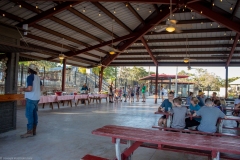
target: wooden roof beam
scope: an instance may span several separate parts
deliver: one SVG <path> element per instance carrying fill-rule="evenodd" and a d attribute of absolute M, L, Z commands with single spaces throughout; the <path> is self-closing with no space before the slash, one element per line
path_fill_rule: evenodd
<path fill-rule="evenodd" d="M 95 49 L 111 44 L 112 42 L 114 43 L 126 40 L 134 37 L 136 34 L 133 33 L 122 37 L 120 37 L 109 41 L 98 44 L 94 46 L 89 47 L 75 52 L 70 52 L 66 53 L 66 56 L 72 56 L 81 54 Z"/>
<path fill-rule="evenodd" d="M 230 44 L 215 44 L 213 45 L 189 45 L 189 48 L 228 48 L 233 46 Z M 170 46 L 152 46 L 148 47 L 152 50 L 155 49 L 173 49 L 186 48 L 186 46 L 184 45 L 172 45 Z M 143 46 L 139 46 L 141 47 L 129 47 L 128 50 L 134 50 L 145 49 L 145 47 Z M 240 47 L 240 44 L 238 44 L 237 47 Z"/>
<path fill-rule="evenodd" d="M 188 40 L 189 42 L 194 41 L 210 41 L 225 40 L 232 40 L 235 38 L 232 36 L 226 36 L 222 37 L 208 37 L 204 38 L 206 37 L 202 38 L 188 38 Z M 185 42 L 186 40 L 186 38 L 175 38 L 171 39 L 148 39 L 148 41 L 146 42 L 150 43 L 154 43 L 169 42 Z M 143 41 L 139 40 L 134 43 L 143 43 L 141 42 Z"/>
<path fill-rule="evenodd" d="M 237 45 L 240 35 L 239 33 L 237 34 L 236 35 L 236 36 L 234 40 L 234 42 L 232 46 L 231 51 L 227 60 L 226 65 L 228 67 L 230 63 L 235 50 L 236 46 L 240 46 L 240 45 Z"/>
<path fill-rule="evenodd" d="M 114 55 L 108 56 L 102 61 L 103 65 L 108 66 L 113 60 L 117 58 L 118 55 L 130 46 L 137 40 L 140 38 L 150 30 L 156 25 L 160 23 L 162 21 L 169 16 L 169 8 L 167 7 L 162 10 L 161 14 L 155 11 L 146 19 L 144 24 L 139 25 L 139 26 L 132 32 L 137 33 L 137 37 L 136 35 L 135 37 L 130 39 L 125 42 L 120 43 L 118 46 L 118 50 L 122 51 Z M 176 10 L 176 8 L 174 8 L 173 11 L 174 13 Z"/>
<path fill-rule="evenodd" d="M 80 18 L 84 20 L 90 24 L 101 30 L 106 33 L 110 35 L 111 37 L 112 35 L 113 33 L 113 37 L 118 38 L 118 36 L 111 31 L 107 29 L 98 23 L 86 16 L 80 12 L 73 8 L 68 8 L 68 12 L 69 11 Z"/>
<path fill-rule="evenodd" d="M 232 31 L 227 28 L 212 28 L 210 29 L 198 29 L 186 30 L 182 30 L 181 34 L 182 33 L 202 33 L 217 32 L 223 32 Z M 170 34 L 177 34 L 179 33 L 171 32 L 163 31 L 158 33 L 153 31 L 149 32 L 145 35 L 155 35 Z"/>
<path fill-rule="evenodd" d="M 199 2 L 195 2 L 197 3 L 192 3 L 187 5 L 187 8 L 191 9 L 197 13 L 206 17 L 220 24 L 221 25 L 226 27 L 231 30 L 237 32 L 235 33 L 240 33 L 240 24 L 237 23 L 217 13 L 208 8 L 201 3 Z"/>
<path fill-rule="evenodd" d="M 29 19 L 25 20 L 25 21 L 20 23 L 16 26 L 21 27 L 22 27 L 23 24 L 28 24 L 30 26 L 44 19 L 50 18 L 51 17 L 55 14 L 60 12 L 70 7 L 70 5 L 74 6 L 75 5 L 81 2 L 65 2 L 61 4 L 49 9 L 46 11 L 42 12 L 39 14 Z M 56 10 L 53 9 L 56 8 Z"/>
<path fill-rule="evenodd" d="M 12 14 L 2 10 L 0 10 L 0 12 L 1 16 L 5 15 L 3 16 L 12 20 L 19 21 L 17 22 L 22 22 L 25 20 L 21 18 Z"/>
<path fill-rule="evenodd" d="M 237 0 L 237 1 L 232 13 L 231 18 L 232 20 L 234 18 L 240 6 L 240 0 Z"/>
<path fill-rule="evenodd" d="M 149 1 L 143 0 L 127 0 L 129 3 L 140 3 L 155 4 L 168 4 L 171 2 L 168 0 L 147 0 Z M 101 0 L 101 2 L 126 2 L 126 0 L 105 0 Z M 172 0 L 172 4 L 177 4 L 178 0 Z M 99 2 L 99 0 L 87 0 L 90 2 Z M 73 1 L 71 2 L 76 1 L 80 1 L 78 0 L 63 0 L 66 1 Z M 43 1 L 54 1 L 52 0 L 40 0 Z M 26 1 L 24 0 L 18 0 L 21 1 Z"/>
<path fill-rule="evenodd" d="M 199 55 L 203 54 L 212 55 L 216 54 L 219 55 L 227 55 L 230 53 L 226 51 L 191 51 L 191 53 L 189 54 L 194 55 Z M 149 55 L 148 52 L 130 52 L 126 53 L 121 53 L 121 56 L 142 56 Z M 185 52 L 164 52 L 164 56 L 165 55 L 184 55 L 187 53 Z M 152 52 L 153 55 L 156 55 L 163 54 L 162 52 Z M 233 53 L 237 54 L 240 54 L 240 51 L 236 51 Z"/>
<path fill-rule="evenodd" d="M 40 30 L 51 34 L 65 39 L 75 43 L 78 44 L 79 44 L 83 46 L 87 47 L 90 46 L 86 43 L 80 41 L 71 37 L 65 35 L 57 32 L 53 30 L 47 28 L 37 24 L 34 24 L 33 27 Z M 96 56 L 90 53 L 88 53 L 85 55 L 91 56 L 96 58 Z"/>
<path fill-rule="evenodd" d="M 152 60 L 152 58 L 148 57 L 150 58 L 145 57 L 141 58 L 135 58 L 137 57 L 132 58 L 126 57 L 128 58 L 117 58 L 114 60 L 118 61 L 122 60 L 123 61 L 128 60 L 135 61 L 144 60 L 142 61 L 147 60 Z M 197 62 L 199 60 L 219 60 L 217 59 L 225 61 L 226 59 L 226 57 L 217 57 L 209 56 L 207 57 L 197 57 L 197 60 L 194 60 Z M 183 57 L 157 57 L 158 62 L 159 61 L 164 60 L 182 60 L 185 58 Z M 234 59 L 240 59 L 240 57 L 234 57 Z"/>
<path fill-rule="evenodd" d="M 10 0 L 13 2 L 17 4 L 22 6 L 22 7 L 27 9 L 33 12 L 38 14 L 42 13 L 42 10 L 38 9 L 40 8 L 37 8 L 26 2 L 17 0 Z"/>
<path fill-rule="evenodd" d="M 136 11 L 129 2 L 128 4 L 128 9 L 131 10 L 129 11 L 133 13 L 133 14 L 141 23 L 145 23 L 144 20 Z M 126 3 L 123 4 L 126 5 L 127 1 Z"/>
<path fill-rule="evenodd" d="M 147 43 L 143 36 L 142 35 L 141 40 L 144 46 L 148 52 L 156 67 L 158 64 L 156 57 L 154 57 L 154 54 L 153 56 L 152 52 Z"/>
<path fill-rule="evenodd" d="M 93 6 L 94 5 L 104 13 L 107 15 L 121 26 L 130 33 L 133 31 L 125 24 L 114 15 L 102 5 L 98 2 L 92 2 Z"/>

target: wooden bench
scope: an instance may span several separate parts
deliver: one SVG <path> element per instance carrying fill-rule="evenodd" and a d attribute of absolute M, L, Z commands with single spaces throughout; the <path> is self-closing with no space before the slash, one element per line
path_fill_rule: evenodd
<path fill-rule="evenodd" d="M 222 133 L 210 133 L 204 132 L 193 130 L 187 129 L 189 130 L 179 129 L 172 128 L 157 126 L 152 126 L 152 128 L 156 128 L 163 131 L 171 131 L 175 132 L 188 133 L 198 134 L 202 135 L 217 136 L 217 137 L 228 136 L 236 137 L 240 138 L 240 136 L 234 134 Z"/>
<path fill-rule="evenodd" d="M 104 158 L 92 155 L 88 154 L 86 155 L 79 160 L 110 160 L 105 158 Z"/>
<path fill-rule="evenodd" d="M 145 147 L 157 149 L 162 150 L 166 150 L 186 153 L 200 155 L 208 156 L 209 159 L 219 160 L 221 156 L 221 158 L 229 159 L 234 160 L 240 160 L 240 149 L 239 142 L 240 144 L 240 139 L 230 136 L 220 137 L 216 136 L 212 136 L 193 134 L 187 134 L 178 132 L 174 132 L 168 133 L 163 131 L 148 129 L 128 127 L 123 126 L 107 125 L 92 131 L 92 134 L 109 137 L 111 137 L 112 141 L 115 145 L 116 156 L 118 160 L 125 160 L 129 159 L 135 150 L 139 147 Z M 120 147 L 120 143 L 125 141 L 127 147 L 122 153 Z"/>

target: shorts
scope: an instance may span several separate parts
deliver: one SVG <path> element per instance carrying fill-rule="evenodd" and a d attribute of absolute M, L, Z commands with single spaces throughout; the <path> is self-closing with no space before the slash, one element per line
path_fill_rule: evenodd
<path fill-rule="evenodd" d="M 132 97 L 135 95 L 132 93 L 131 96 Z"/>
<path fill-rule="evenodd" d="M 164 92 L 162 92 L 162 97 L 164 94 Z"/>

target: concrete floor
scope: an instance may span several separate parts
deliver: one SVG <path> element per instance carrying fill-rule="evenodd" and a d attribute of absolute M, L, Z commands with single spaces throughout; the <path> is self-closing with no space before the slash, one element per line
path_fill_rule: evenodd
<path fill-rule="evenodd" d="M 78 160 L 86 154 L 92 154 L 94 155 L 112 159 L 115 157 L 115 151 L 114 144 L 111 143 L 111 138 L 93 135 L 92 136 L 91 131 L 102 126 L 111 124 L 115 125 L 119 125 L 150 129 L 153 125 L 157 125 L 157 121 L 160 115 L 155 115 L 154 113 L 157 109 L 159 105 L 155 105 L 153 99 L 148 99 L 146 103 L 138 102 L 133 103 L 125 102 L 120 102 L 112 104 L 107 103 L 103 100 L 102 104 L 79 105 L 78 107 L 72 107 L 65 106 L 57 109 L 56 105 L 52 111 L 47 104 L 43 110 L 39 105 L 39 123 L 36 136 L 24 139 L 20 139 L 20 134 L 25 133 L 27 121 L 25 117 L 25 111 L 23 106 L 17 109 L 17 129 L 15 130 L 0 134 L 0 157 L 20 159 L 49 160 Z M 133 160 L 157 160 L 161 159 L 166 160 L 207 160 L 207 157 L 172 152 L 143 148 L 138 148 L 133 155 Z M 122 145 L 122 151 L 126 146 Z"/>

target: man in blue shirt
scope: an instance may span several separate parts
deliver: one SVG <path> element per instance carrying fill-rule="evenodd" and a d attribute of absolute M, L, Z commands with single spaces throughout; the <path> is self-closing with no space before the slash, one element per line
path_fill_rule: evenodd
<path fill-rule="evenodd" d="M 168 99 L 165 99 L 162 103 L 158 109 L 159 112 L 165 112 L 170 111 L 171 107 L 172 109 L 173 104 L 174 92 L 170 92 L 168 95 Z M 161 126 L 163 125 L 166 126 L 167 118 L 166 120 L 166 115 L 165 115 L 161 117 L 158 122 L 158 125 Z"/>
<path fill-rule="evenodd" d="M 30 64 L 28 68 L 28 71 L 29 75 L 27 78 L 26 88 L 22 88 L 21 87 L 20 92 L 24 91 L 25 92 L 26 104 L 26 117 L 28 121 L 27 128 L 27 133 L 21 135 L 21 138 L 25 138 L 34 136 L 35 134 L 36 136 L 36 130 L 38 122 L 38 117 L 37 113 L 38 109 L 38 103 L 40 99 L 41 94 L 42 86 L 39 76 L 37 76 L 37 72 L 38 70 L 35 64 Z"/>
<path fill-rule="evenodd" d="M 217 127 L 216 126 L 218 118 L 226 118 L 225 114 L 220 110 L 217 108 L 213 106 L 213 103 L 211 99 L 209 98 L 208 97 L 205 101 L 205 106 L 203 107 L 195 113 L 194 114 L 193 116 L 201 116 L 201 120 L 200 125 L 196 129 L 203 132 L 214 133 L 217 131 Z"/>

